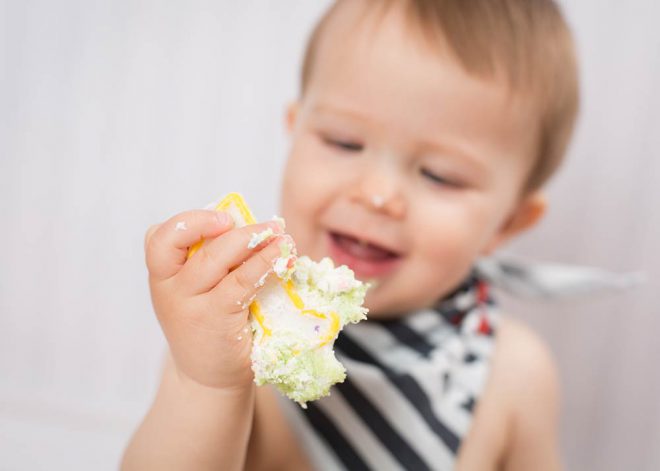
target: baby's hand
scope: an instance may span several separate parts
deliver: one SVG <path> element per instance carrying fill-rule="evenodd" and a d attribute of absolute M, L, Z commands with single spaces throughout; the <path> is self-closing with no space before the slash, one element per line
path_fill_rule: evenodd
<path fill-rule="evenodd" d="M 145 248 L 151 294 L 155 311 L 168 342 L 179 374 L 204 386 L 227 390 L 250 387 L 253 377 L 250 366 L 251 332 L 248 321 L 248 305 L 262 284 L 258 281 L 272 270 L 273 261 L 280 255 L 280 242 L 293 243 L 276 221 L 233 229 L 233 221 L 227 213 L 203 210 L 196 210 L 182 213 L 157 226 L 152 226 L 146 233 Z M 253 248 L 248 248 L 252 233 L 272 229 L 276 236 Z M 204 238 L 206 242 L 191 258 L 187 259 L 188 248 L 200 240 Z"/>

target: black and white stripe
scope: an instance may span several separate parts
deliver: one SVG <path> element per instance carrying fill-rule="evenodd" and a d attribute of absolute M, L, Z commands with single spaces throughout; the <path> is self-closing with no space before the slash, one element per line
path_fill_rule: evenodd
<path fill-rule="evenodd" d="M 497 311 L 491 299 L 481 305 L 476 304 L 476 286 L 479 280 L 472 276 L 467 282 L 439 304 L 435 311 L 421 311 L 395 321 L 367 321 L 347 327 L 334 344 L 337 356 L 347 369 L 347 379 L 334 387 L 330 396 L 309 404 L 307 410 L 288 406 L 297 432 L 307 447 L 311 459 L 319 470 L 347 469 L 352 470 L 452 470 L 461 441 L 468 432 L 474 408 L 487 378 L 494 336 L 479 334 L 473 326 L 477 326 L 482 316 L 487 315 L 491 325 L 497 325 Z M 460 317 L 460 323 L 451 320 L 457 313 Z"/>

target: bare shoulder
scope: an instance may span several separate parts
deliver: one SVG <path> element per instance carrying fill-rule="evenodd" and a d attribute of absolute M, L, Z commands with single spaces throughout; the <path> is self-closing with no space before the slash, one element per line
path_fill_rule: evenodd
<path fill-rule="evenodd" d="M 546 398 L 552 403 L 557 403 L 559 392 L 559 383 L 557 367 L 550 349 L 537 333 L 521 322 L 514 319 L 504 317 L 499 327 L 493 366 L 493 374 L 505 389 L 518 399 L 532 399 L 536 401 L 541 398 Z"/>
<path fill-rule="evenodd" d="M 516 470 L 521 469 L 554 470 L 561 469 L 558 447 L 559 377 L 558 371 L 550 349 L 537 333 L 519 321 L 504 317 L 499 328 L 493 364 L 492 378 L 494 385 L 500 392 L 508 412 L 508 438 L 502 461 L 505 469 Z"/>

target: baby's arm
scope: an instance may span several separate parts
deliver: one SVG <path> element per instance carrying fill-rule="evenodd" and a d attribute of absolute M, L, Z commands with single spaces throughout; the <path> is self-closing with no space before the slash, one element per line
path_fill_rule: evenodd
<path fill-rule="evenodd" d="M 508 319 L 503 322 L 499 331 L 498 348 L 501 348 L 498 371 L 493 373 L 499 376 L 510 413 L 508 438 L 503 456 L 503 469 L 510 471 L 526 470 L 555 471 L 562 469 L 558 443 L 559 381 L 555 364 L 551 354 L 543 342 L 530 329 L 515 321 Z"/>
<path fill-rule="evenodd" d="M 244 390 L 226 391 L 204 386 L 182 378 L 177 372 L 169 353 L 165 365 L 161 383 L 153 405 L 132 439 L 125 453 L 122 464 L 122 471 L 153 469 L 166 470 L 194 470 L 242 469 L 252 422 L 255 387 L 251 386 Z"/>
<path fill-rule="evenodd" d="M 272 263 L 279 255 L 280 236 L 253 248 L 247 248 L 252 232 L 264 231 L 267 227 L 281 234 L 281 225 L 272 222 L 233 230 L 231 219 L 213 211 L 190 211 L 179 215 L 148 231 L 145 245 L 150 287 L 154 309 L 169 344 L 170 353 L 154 404 L 129 444 L 122 463 L 123 470 L 144 469 L 217 469 L 230 470 L 243 468 L 253 419 L 255 392 L 250 365 L 251 336 L 248 324 L 247 302 L 259 288 L 258 280 L 272 269 Z M 207 239 L 207 243 L 193 256 L 187 260 L 188 248 L 201 238 Z"/>
<path fill-rule="evenodd" d="M 461 471 L 486 470 L 525 471 L 529 470 L 556 471 L 562 469 L 557 438 L 557 425 L 559 394 L 558 376 L 551 354 L 540 338 L 524 325 L 509 318 L 502 318 L 498 326 L 496 344 L 491 363 L 489 379 L 476 407 L 471 428 L 459 451 L 456 469 Z"/>

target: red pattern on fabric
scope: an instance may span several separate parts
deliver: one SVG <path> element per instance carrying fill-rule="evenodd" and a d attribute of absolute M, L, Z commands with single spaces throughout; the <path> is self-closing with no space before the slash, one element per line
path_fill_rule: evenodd
<path fill-rule="evenodd" d="M 478 283 L 477 288 L 477 301 L 482 313 L 480 317 L 480 321 L 477 330 L 478 333 L 484 335 L 491 335 L 493 331 L 487 316 L 488 309 L 487 308 L 488 293 L 489 287 L 487 283 L 483 280 Z"/>
<path fill-rule="evenodd" d="M 478 333 L 485 335 L 489 335 L 492 333 L 492 329 L 488 320 L 485 314 L 482 314 L 480 321 L 480 323 L 478 329 L 477 328 Z"/>

